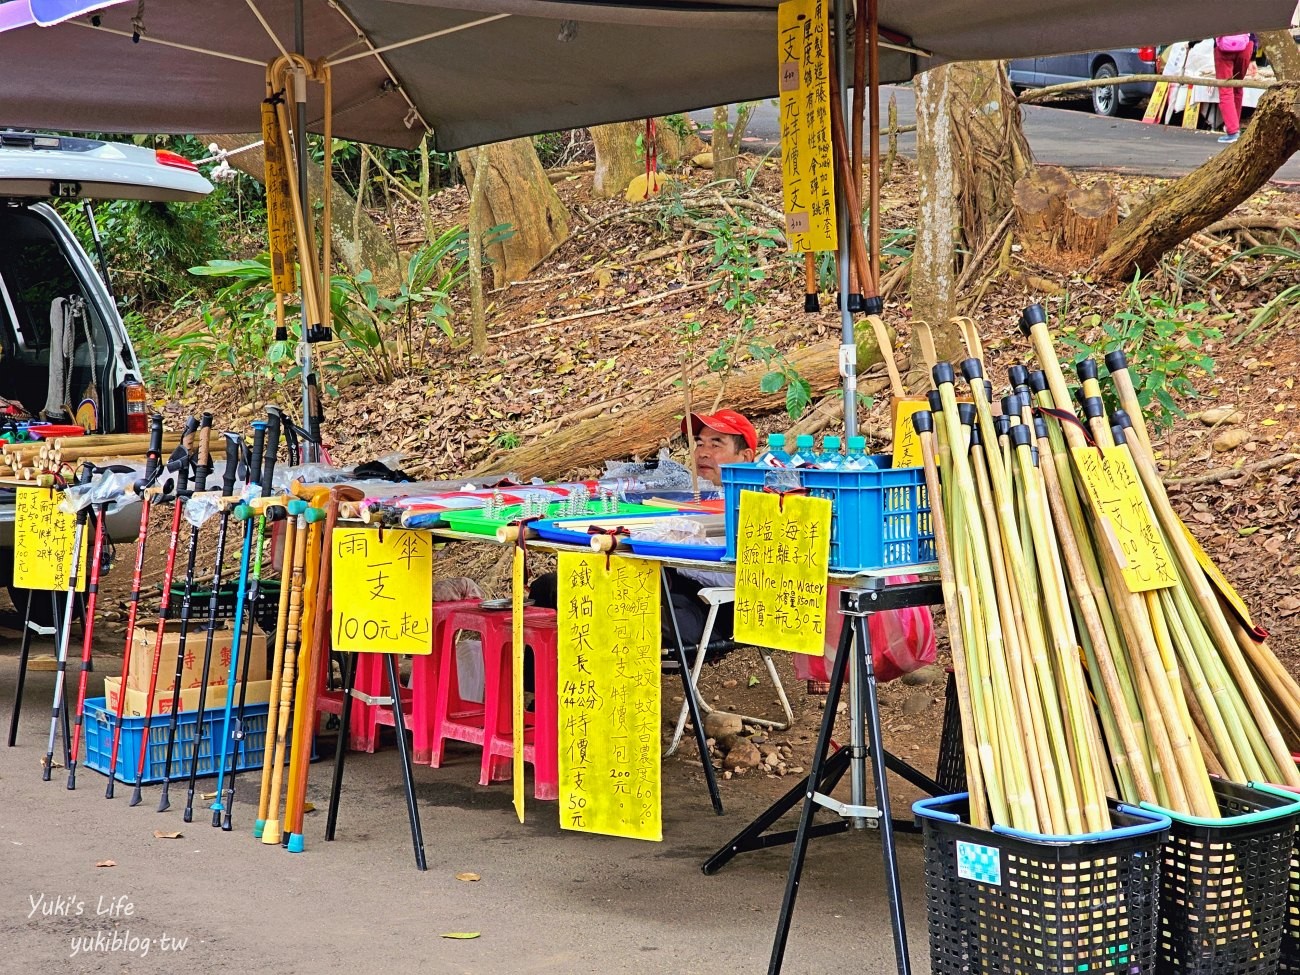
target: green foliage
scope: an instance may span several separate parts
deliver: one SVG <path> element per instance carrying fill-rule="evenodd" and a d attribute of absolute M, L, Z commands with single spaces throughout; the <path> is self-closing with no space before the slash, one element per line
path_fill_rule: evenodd
<path fill-rule="evenodd" d="M 1064 342 L 1079 353 L 1076 359 L 1099 358 L 1119 348 L 1125 351 L 1138 400 L 1152 429 L 1159 432 L 1169 428 L 1175 419 L 1186 415 L 1174 397 L 1186 399 L 1198 396 L 1195 380 L 1213 373 L 1216 362 L 1205 346 L 1222 338 L 1222 331 L 1211 323 L 1218 317 L 1207 314 L 1206 302 L 1173 303 L 1161 295 L 1143 295 L 1139 274 L 1125 291 L 1126 308 L 1108 322 L 1092 315 L 1084 324 L 1101 328 L 1095 341 L 1083 342 L 1066 334 Z M 1118 402 L 1107 403 L 1109 409 L 1118 409 Z"/>
<path fill-rule="evenodd" d="M 343 271 L 332 275 L 329 298 L 331 319 L 337 343 L 320 348 L 320 365 L 327 375 L 355 374 L 369 381 L 385 382 L 417 366 L 433 335 L 453 335 L 451 293 L 466 278 L 468 261 L 467 230 L 455 226 L 411 256 L 396 295 L 381 295 L 367 268 L 354 275 Z M 290 340 L 275 341 L 276 298 L 271 283 L 269 257 L 264 254 L 253 260 L 219 260 L 191 268 L 191 274 L 224 282 L 200 308 L 203 329 L 161 342 L 156 354 L 176 353 L 166 376 L 166 386 L 172 394 L 192 383 L 226 380 L 247 394 L 262 394 L 268 387 L 298 379 L 300 367 L 292 361 L 301 325 L 300 308 L 288 303 L 284 312 Z M 508 227 L 495 227 L 485 236 L 490 244 L 510 234 Z"/>
<path fill-rule="evenodd" d="M 1282 326 L 1300 313 L 1300 284 L 1291 283 L 1255 310 L 1250 322 L 1230 340 L 1229 347 L 1236 347 L 1249 338 L 1252 345 L 1258 345 L 1266 341 Z M 1277 243 L 1257 246 L 1237 254 L 1222 265 L 1210 276 L 1211 280 L 1235 262 L 1252 258 L 1267 257 L 1274 259 L 1272 265 L 1262 273 L 1255 276 L 1253 282 L 1256 287 L 1264 286 L 1271 278 L 1282 276 L 1284 281 L 1294 281 L 1300 270 L 1300 234 L 1293 230 L 1286 230 L 1281 234 Z"/>
<path fill-rule="evenodd" d="M 786 410 L 791 419 L 798 419 L 811 406 L 812 400 L 811 386 L 788 361 L 783 354 L 771 346 L 760 342 L 752 342 L 749 347 L 750 356 L 768 366 L 770 370 L 760 380 L 760 391 L 769 394 L 777 394 L 784 390 Z"/>
<path fill-rule="evenodd" d="M 373 166 L 369 169 L 365 185 L 361 183 L 363 148 L 360 143 L 335 138 L 332 156 L 334 178 L 363 200 L 383 199 L 384 171 L 411 196 L 419 195 L 421 181 L 421 149 L 396 149 L 373 145 L 366 146 L 372 157 L 384 169 L 383 173 Z M 429 150 L 430 181 L 431 188 L 453 183 L 453 162 L 451 154 Z M 319 164 L 324 163 L 324 138 L 313 135 L 309 141 L 309 151 L 312 159 Z"/>

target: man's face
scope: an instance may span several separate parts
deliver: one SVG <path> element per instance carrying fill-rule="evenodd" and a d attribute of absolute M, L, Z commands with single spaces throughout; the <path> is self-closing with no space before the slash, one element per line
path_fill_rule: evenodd
<path fill-rule="evenodd" d="M 716 485 L 721 485 L 720 464 L 751 462 L 754 458 L 754 451 L 743 445 L 743 441 L 735 436 L 718 432 L 703 426 L 696 437 L 695 446 L 696 467 L 700 477 L 707 479 Z"/>

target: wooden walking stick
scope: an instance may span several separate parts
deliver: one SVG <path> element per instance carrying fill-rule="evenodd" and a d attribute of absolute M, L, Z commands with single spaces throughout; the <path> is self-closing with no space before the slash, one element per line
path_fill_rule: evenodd
<path fill-rule="evenodd" d="M 290 566 L 288 585 L 282 584 L 277 627 L 276 656 L 281 668 L 278 681 L 278 697 L 274 741 L 270 733 L 271 723 L 268 715 L 267 747 L 273 746 L 269 781 L 264 767 L 262 798 L 259 813 L 262 824 L 259 837 L 264 845 L 279 845 L 282 835 L 280 809 L 282 785 L 296 677 L 295 668 L 299 648 L 307 527 L 304 502 L 295 498 L 289 505 L 293 519 L 290 531 L 286 530 L 285 565 Z"/>

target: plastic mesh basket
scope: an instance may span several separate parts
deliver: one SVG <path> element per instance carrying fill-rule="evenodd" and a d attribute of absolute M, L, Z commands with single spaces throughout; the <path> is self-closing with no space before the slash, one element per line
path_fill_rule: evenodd
<path fill-rule="evenodd" d="M 826 498 L 832 502 L 832 524 L 830 548 L 830 569 L 851 572 L 929 563 L 935 560 L 934 539 L 923 469 L 919 467 L 892 468 L 890 455 L 873 456 L 880 469 L 859 471 L 844 471 L 811 469 L 783 470 L 783 474 L 796 473 L 810 496 Z M 764 465 L 730 464 L 720 468 L 724 493 L 728 559 L 736 559 L 740 496 L 743 491 L 763 489 L 768 478 L 776 469 Z"/>
<path fill-rule="evenodd" d="M 1169 826 L 1168 817 L 1123 806 L 1112 812 L 1113 830 L 1079 837 L 1053 837 L 978 828 L 967 823 L 969 808 L 966 794 L 921 801 L 912 807 L 923 824 L 927 910 L 932 975 L 1111 973 L 1126 975 L 1150 972 L 1155 967 L 1161 849 Z"/>
<path fill-rule="evenodd" d="M 963 732 L 954 673 L 949 671 L 947 677 L 946 699 L 935 780 L 949 794 L 961 793 L 967 789 L 967 782 Z"/>
<path fill-rule="evenodd" d="M 1144 804 L 1144 808 L 1166 813 L 1173 821 L 1165 848 L 1161 890 L 1160 959 L 1162 972 L 1208 975 L 1273 975 L 1278 969 L 1288 913 L 1288 893 L 1296 829 L 1300 816 L 1300 797 L 1216 779 L 1214 789 L 1223 819 L 1202 819 Z"/>

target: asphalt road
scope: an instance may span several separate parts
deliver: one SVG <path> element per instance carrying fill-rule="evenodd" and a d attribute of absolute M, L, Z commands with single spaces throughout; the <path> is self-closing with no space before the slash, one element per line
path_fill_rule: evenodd
<path fill-rule="evenodd" d="M 1217 134 L 1206 130 L 1191 132 L 1175 126 L 1141 124 L 1140 118 L 1101 118 L 1088 111 L 1086 99 L 1065 107 L 1024 106 L 1024 128 L 1037 162 L 1080 168 L 1098 168 L 1166 177 L 1181 176 L 1204 163 L 1224 148 L 1217 143 Z M 764 102 L 756 111 L 745 140 L 757 151 L 774 146 L 778 138 L 777 109 L 771 102 Z M 890 94 L 897 96 L 899 123 L 902 127 L 915 123 L 915 103 L 911 86 L 884 86 L 881 93 L 883 129 Z M 1300 189 L 1300 155 L 1293 156 L 1275 175 L 1274 181 Z M 906 155 L 915 156 L 915 133 L 899 135 L 899 150 Z M 711 125 L 712 111 L 696 112 L 691 116 L 703 125 Z"/>

